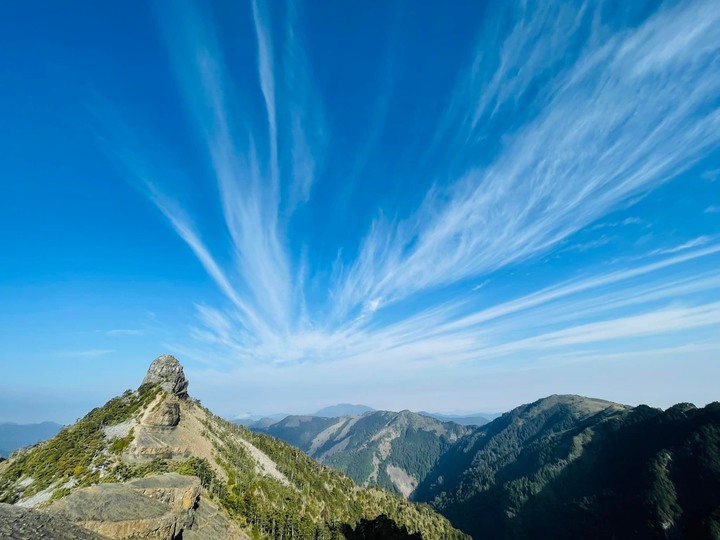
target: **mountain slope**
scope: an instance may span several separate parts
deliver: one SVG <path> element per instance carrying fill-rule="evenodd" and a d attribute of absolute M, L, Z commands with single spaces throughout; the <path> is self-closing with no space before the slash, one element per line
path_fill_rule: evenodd
<path fill-rule="evenodd" d="M 427 501 L 460 528 L 477 538 L 501 539 L 524 538 L 717 538 L 720 533 L 720 404 L 712 404 L 701 410 L 689 405 L 679 405 L 664 411 L 642 406 L 634 408 L 575 396 L 552 396 L 514 410 L 459 440 L 441 459 L 414 494 L 414 500 Z"/>
<path fill-rule="evenodd" d="M 435 419 L 407 411 L 398 412 L 374 411 L 358 416 L 349 416 L 337 418 L 323 418 L 315 416 L 290 416 L 266 428 L 252 428 L 284 440 L 299 448 L 315 459 L 347 474 L 357 482 L 364 485 L 375 484 L 408 497 L 434 466 L 439 458 L 455 441 L 470 430 L 454 423 L 444 423 Z"/>
<path fill-rule="evenodd" d="M 435 418 L 443 422 L 454 422 L 461 425 L 468 426 L 482 426 L 488 423 L 500 415 L 485 415 L 481 414 L 461 415 L 445 415 L 438 413 L 433 413 L 424 411 L 420 411 L 418 414 Z"/>
<path fill-rule="evenodd" d="M 198 477 L 201 485 L 199 501 L 189 506 L 195 513 L 213 516 L 208 504 L 218 509 L 222 523 L 208 524 L 208 530 L 221 530 L 228 519 L 258 538 L 341 538 L 363 519 L 371 521 L 384 514 L 411 533 L 420 532 L 425 539 L 460 538 L 464 536 L 428 507 L 412 504 L 381 490 L 359 488 L 347 477 L 317 463 L 292 446 L 266 435 L 254 433 L 216 417 L 187 395 L 187 382 L 176 359 L 163 355 L 154 361 L 141 387 L 135 392 L 130 391 L 92 411 L 77 423 L 64 429 L 55 437 L 0 464 L 0 501 L 57 510 L 77 499 L 92 500 L 83 490 L 98 490 L 98 484 L 114 483 L 121 492 L 131 479 L 174 472 Z M 193 528 L 201 519 L 188 521 L 182 516 L 170 524 L 168 529 L 192 522 L 189 531 L 182 530 L 183 537 L 203 538 Z M 65 508 L 60 514 L 89 527 L 95 522 Z M 154 491 L 165 502 L 168 493 L 177 493 L 182 486 L 170 486 Z M 123 500 L 137 501 L 137 495 L 126 494 Z M 135 526 L 140 527 L 144 521 L 136 520 Z M 110 530 L 120 530 L 122 523 Z"/>

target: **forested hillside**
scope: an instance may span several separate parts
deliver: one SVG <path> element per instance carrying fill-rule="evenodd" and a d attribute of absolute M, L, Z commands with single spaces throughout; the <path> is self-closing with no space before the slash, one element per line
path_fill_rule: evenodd
<path fill-rule="evenodd" d="M 270 434 L 296 446 L 317 460 L 347 474 L 361 485 L 377 485 L 408 497 L 436 464 L 440 456 L 461 436 L 470 432 L 469 428 L 406 411 L 399 412 L 373 411 L 362 415 L 337 418 L 324 418 L 312 416 L 290 416 L 266 428 L 253 428 L 258 431 Z"/>
<path fill-rule="evenodd" d="M 428 502 L 456 525 L 476 538 L 502 539 L 515 538 L 653 538 L 718 538 L 720 534 L 720 404 L 715 403 L 701 409 L 683 403 L 664 411 L 643 406 L 634 408 L 572 396 L 554 396 L 514 410 L 462 439 L 441 458 L 437 466 L 415 492 L 414 499 Z"/>

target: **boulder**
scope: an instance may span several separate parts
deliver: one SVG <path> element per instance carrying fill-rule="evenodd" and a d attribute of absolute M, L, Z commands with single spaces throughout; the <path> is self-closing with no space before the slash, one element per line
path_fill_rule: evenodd
<path fill-rule="evenodd" d="M 174 357 L 170 355 L 161 355 L 152 362 L 144 379 L 142 384 L 147 384 L 160 385 L 164 390 L 181 398 L 188 398 L 187 390 L 189 383 L 184 374 L 183 368 L 179 361 Z"/>

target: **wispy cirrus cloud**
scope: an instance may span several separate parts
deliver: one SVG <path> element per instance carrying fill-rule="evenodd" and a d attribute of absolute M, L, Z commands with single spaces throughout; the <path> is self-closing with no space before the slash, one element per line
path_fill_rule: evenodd
<path fill-rule="evenodd" d="M 642 219 L 635 217 L 629 217 L 620 221 L 614 222 L 609 222 L 599 223 L 596 225 L 592 226 L 591 230 L 595 230 L 609 228 L 614 228 L 623 226 L 634 225 L 645 225 L 645 223 Z"/>
<path fill-rule="evenodd" d="M 659 249 L 654 251 L 653 254 L 666 254 L 679 252 L 705 245 L 709 243 L 713 240 L 710 236 L 703 235 L 696 238 L 687 241 L 682 244 L 666 248 Z"/>
<path fill-rule="evenodd" d="M 312 198 L 317 168 L 331 148 L 321 96 L 315 86 L 303 43 L 298 5 L 291 2 L 282 33 L 273 22 L 273 6 L 253 1 L 251 11 L 256 63 L 252 72 L 239 75 L 229 63 L 211 14 L 189 4 L 178 5 L 162 22 L 175 73 L 198 139 L 203 141 L 223 218 L 222 235 L 201 233 L 203 224 L 172 198 L 172 187 L 162 180 L 162 164 L 131 168 L 142 178 L 148 195 L 202 264 L 229 302 L 222 305 L 196 304 L 198 322 L 190 334 L 199 350 L 219 351 L 235 361 L 293 364 L 304 362 L 393 362 L 405 365 L 431 360 L 458 363 L 536 350 L 549 350 L 705 328 L 717 322 L 719 284 L 716 273 L 690 284 L 689 265 L 715 258 L 720 250 L 708 234 L 679 245 L 651 251 L 618 270 L 589 269 L 583 279 L 551 280 L 551 285 L 501 299 L 485 300 L 486 286 L 472 288 L 468 281 L 496 284 L 488 275 L 554 251 L 579 231 L 643 224 L 638 217 L 601 219 L 632 204 L 685 171 L 720 145 L 720 68 L 716 60 L 720 47 L 720 13 L 709 0 L 662 6 L 639 25 L 615 25 L 603 20 L 602 7 L 590 3 L 569 7 L 561 2 L 532 7 L 523 4 L 500 8 L 508 30 L 480 33 L 478 49 L 459 78 L 433 140 L 427 143 L 441 159 L 431 170 L 453 172 L 440 174 L 417 209 L 402 217 L 380 215 L 369 224 L 356 253 L 346 249 L 331 261 L 298 256 L 297 242 L 312 246 L 313 238 L 291 239 L 293 212 Z M 309 308 L 304 297 L 311 283 L 328 294 L 326 304 Z M 602 237 L 572 245 L 575 252 L 610 243 Z M 419 307 L 413 303 L 419 296 L 443 292 Z M 483 153 L 483 146 L 492 136 L 502 141 Z M 509 127 L 499 135 L 490 133 L 504 121 Z M 248 94 L 263 106 L 259 115 Z M 681 296 L 685 304 L 672 305 Z"/>
<path fill-rule="evenodd" d="M 129 329 L 115 329 L 109 330 L 105 332 L 108 336 L 138 336 L 143 335 L 144 331 L 140 329 L 133 329 L 127 328 Z"/>
<path fill-rule="evenodd" d="M 517 131 L 492 163 L 476 167 L 472 154 L 478 150 L 472 143 L 451 150 L 455 153 L 468 151 L 466 173 L 449 187 L 430 192 L 421 208 L 402 223 L 376 219 L 356 261 L 339 273 L 335 292 L 338 303 L 347 311 L 373 297 L 396 301 L 425 288 L 440 286 L 518 262 L 548 250 L 583 227 L 680 174 L 720 143 L 720 111 L 712 106 L 720 89 L 720 74 L 713 59 L 720 47 L 720 39 L 712 29 L 719 16 L 710 2 L 662 10 L 637 29 L 627 29 L 603 41 L 590 37 L 581 55 L 548 83 L 547 101 L 536 117 Z M 530 59 L 516 78 L 495 70 L 490 85 L 484 79 L 459 95 L 462 103 L 450 106 L 450 116 L 476 103 L 479 111 L 517 95 L 544 72 Z M 501 47 L 501 56 L 524 62 L 523 51 L 530 43 L 515 44 L 515 31 L 532 42 L 540 31 L 575 32 L 582 9 L 564 24 L 549 21 L 555 11 L 548 9 L 534 15 L 539 19 L 521 20 Z M 482 137 L 480 122 L 471 121 L 469 139 Z M 541 40 L 549 55 L 563 52 L 553 47 L 553 38 Z M 551 57 L 536 60 L 545 67 L 554 63 Z M 573 36 L 562 36 L 561 42 L 570 42 Z M 688 37 L 686 28 L 695 29 Z"/>
<path fill-rule="evenodd" d="M 713 272 L 705 276 L 696 275 L 668 277 L 664 270 L 674 266 L 681 266 L 690 261 L 717 256 L 720 249 L 718 245 L 615 272 L 565 282 L 488 307 L 469 309 L 473 304 L 467 299 L 426 310 L 380 329 L 358 333 L 358 343 L 371 343 L 366 352 L 404 351 L 410 364 L 423 358 L 442 358 L 447 364 L 505 355 L 521 350 L 532 351 L 533 344 L 540 343 L 560 349 L 568 343 L 550 339 L 558 333 L 575 331 L 587 338 L 586 344 L 593 342 L 591 334 L 581 334 L 584 326 L 600 325 L 609 328 L 620 328 L 635 317 L 640 321 L 652 321 L 656 316 L 665 320 L 667 313 L 684 314 L 684 309 L 701 311 L 705 308 L 714 309 L 718 306 L 706 304 L 720 293 L 720 276 Z M 679 331 L 695 324 L 699 327 L 710 324 L 699 318 L 684 319 L 679 316 L 674 327 L 669 319 L 665 326 L 648 324 L 640 331 L 623 336 L 664 335 L 673 329 Z M 677 312 L 670 306 L 681 297 L 689 304 Z M 606 340 L 612 340 L 608 332 Z M 623 337 L 619 332 L 616 339 Z"/>

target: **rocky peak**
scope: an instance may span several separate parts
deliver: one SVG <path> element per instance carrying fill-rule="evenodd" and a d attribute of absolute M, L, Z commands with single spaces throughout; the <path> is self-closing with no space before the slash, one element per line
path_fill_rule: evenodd
<path fill-rule="evenodd" d="M 158 357 L 152 362 L 144 379 L 142 384 L 152 384 L 159 385 L 165 390 L 183 399 L 188 396 L 187 390 L 189 382 L 185 377 L 182 365 L 175 357 L 166 354 Z"/>

